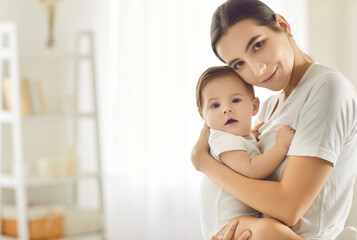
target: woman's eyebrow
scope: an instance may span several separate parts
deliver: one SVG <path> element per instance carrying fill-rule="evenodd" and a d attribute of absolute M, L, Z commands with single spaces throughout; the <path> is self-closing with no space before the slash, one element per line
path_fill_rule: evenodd
<path fill-rule="evenodd" d="M 257 36 L 253 36 L 249 41 L 247 44 L 245 51 L 247 52 L 250 47 L 253 43 L 254 41 L 255 43 L 256 39 L 257 39 L 262 35 L 255 35 Z"/>
<path fill-rule="evenodd" d="M 257 35 L 256 35 L 250 38 L 250 40 L 249 40 L 245 49 L 246 53 L 250 47 L 256 40 L 257 39 L 262 36 L 261 35 L 261 34 Z M 235 61 L 239 59 L 240 58 L 236 58 L 228 62 L 228 66 L 230 66 L 231 68 L 231 66 Z"/>

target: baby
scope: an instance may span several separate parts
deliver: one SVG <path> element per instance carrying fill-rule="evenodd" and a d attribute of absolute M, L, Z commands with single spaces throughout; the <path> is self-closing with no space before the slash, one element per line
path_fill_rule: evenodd
<path fill-rule="evenodd" d="M 210 135 L 209 139 L 210 153 L 215 159 L 223 163 L 235 171 L 249 178 L 265 179 L 284 161 L 294 135 L 294 130 L 288 126 L 282 126 L 278 132 L 276 138 L 276 144 L 272 146 L 269 150 L 261 155 L 256 138 L 251 132 L 251 123 L 252 117 L 258 113 L 259 107 L 259 99 L 255 97 L 253 86 L 246 83 L 230 68 L 226 66 L 208 68 L 201 76 L 198 82 L 196 90 L 196 99 L 199 112 L 205 123 L 210 129 Z M 200 212 L 202 229 L 205 240 L 217 234 L 232 218 L 243 215 L 260 216 L 259 212 L 251 208 L 213 183 L 208 177 L 204 176 L 201 183 L 200 202 Z"/>

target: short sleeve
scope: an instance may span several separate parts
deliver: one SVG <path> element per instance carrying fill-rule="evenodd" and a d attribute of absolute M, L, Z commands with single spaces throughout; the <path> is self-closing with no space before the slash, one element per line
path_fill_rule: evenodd
<path fill-rule="evenodd" d="M 351 126 L 349 113 L 351 114 L 354 95 L 351 90 L 351 86 L 343 76 L 336 73 L 330 73 L 320 77 L 311 90 L 299 114 L 299 118 L 295 135 L 289 150 L 288 155 L 307 156 L 319 157 L 334 164 L 337 158 L 340 153 Z"/>
<path fill-rule="evenodd" d="M 223 152 L 231 151 L 236 150 L 242 150 L 246 151 L 246 147 L 243 140 L 244 138 L 225 132 L 216 130 L 212 130 L 210 131 L 209 144 L 211 149 L 211 153 L 217 157 Z"/>

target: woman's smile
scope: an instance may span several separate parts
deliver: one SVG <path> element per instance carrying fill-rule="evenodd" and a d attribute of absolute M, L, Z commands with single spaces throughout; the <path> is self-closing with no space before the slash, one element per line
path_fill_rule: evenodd
<path fill-rule="evenodd" d="M 278 68 L 278 66 L 273 73 L 267 78 L 261 83 L 264 83 L 266 84 L 272 82 L 274 79 L 276 75 Z"/>

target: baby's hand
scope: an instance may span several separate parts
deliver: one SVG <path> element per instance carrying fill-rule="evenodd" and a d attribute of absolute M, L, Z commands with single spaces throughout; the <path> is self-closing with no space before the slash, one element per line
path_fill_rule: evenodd
<path fill-rule="evenodd" d="M 285 125 L 286 126 L 282 126 L 277 133 L 276 138 L 276 143 L 278 144 L 282 144 L 289 148 L 295 133 L 295 130 L 289 126 Z"/>
<path fill-rule="evenodd" d="M 256 125 L 252 127 L 254 128 L 251 129 L 251 134 L 253 134 L 258 142 L 258 138 L 260 134 L 258 131 L 260 127 L 265 123 L 263 122 L 261 122 Z"/>

